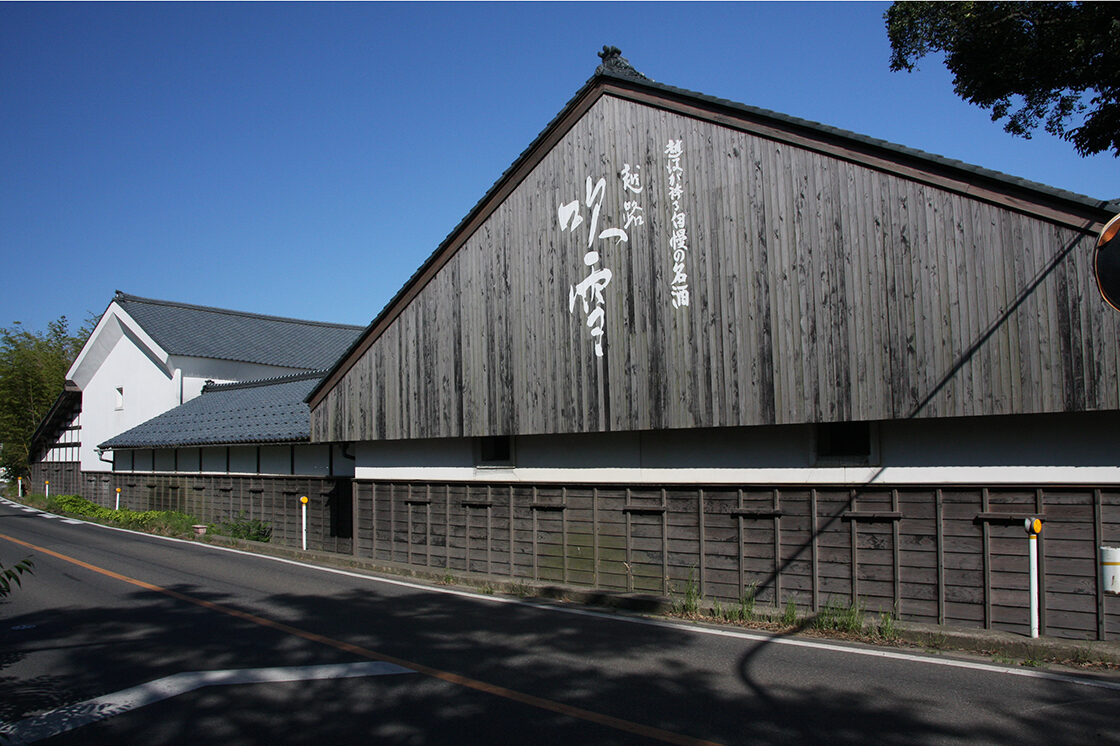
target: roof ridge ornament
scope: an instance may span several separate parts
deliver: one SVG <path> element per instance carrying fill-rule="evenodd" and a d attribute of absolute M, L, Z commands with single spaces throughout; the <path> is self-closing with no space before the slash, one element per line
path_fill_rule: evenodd
<path fill-rule="evenodd" d="M 642 80 L 650 80 L 649 78 L 636 70 L 627 59 L 621 56 L 621 51 L 618 47 L 610 45 L 604 45 L 598 55 L 603 62 L 596 68 L 596 75 L 605 74 L 610 74 Z"/>

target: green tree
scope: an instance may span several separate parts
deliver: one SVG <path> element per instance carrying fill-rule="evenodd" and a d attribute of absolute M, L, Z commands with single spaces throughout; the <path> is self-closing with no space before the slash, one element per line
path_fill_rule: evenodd
<path fill-rule="evenodd" d="M 63 389 L 66 372 L 90 333 L 91 327 L 84 327 L 76 334 L 71 335 L 67 318 L 63 316 L 49 323 L 47 332 L 33 332 L 26 329 L 18 322 L 7 328 L 0 329 L 0 452 L 0 468 L 4 469 L 9 479 L 29 474 L 29 449 L 32 437 L 40 422 Z"/>
<path fill-rule="evenodd" d="M 1007 118 L 1004 128 L 1009 133 L 1026 138 L 1042 123 L 1046 131 L 1072 143 L 1082 157 L 1110 150 L 1120 157 L 1120 4 L 1100 2 L 894 2 L 884 15 L 892 51 L 890 69 L 912 71 L 919 58 L 931 53 L 943 52 L 945 65 L 953 76 L 954 91 L 964 100 L 990 110 L 993 122 Z"/>

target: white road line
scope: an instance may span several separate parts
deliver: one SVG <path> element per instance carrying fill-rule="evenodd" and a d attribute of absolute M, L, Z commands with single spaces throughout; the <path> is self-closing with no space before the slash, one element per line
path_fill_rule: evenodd
<path fill-rule="evenodd" d="M 1005 667 L 999 665 L 921 655 L 881 649 L 857 647 L 790 637 L 709 627 L 686 623 L 546 604 L 520 599 L 502 597 L 375 576 L 232 548 L 145 533 L 96 523 L 87 523 L 91 526 L 204 548 L 243 555 L 318 571 L 379 583 L 472 599 L 489 603 L 518 605 L 546 611 L 670 629 L 696 634 L 727 637 L 749 641 L 822 650 L 847 654 L 881 658 L 978 671 L 995 674 L 1061 682 L 1116 691 L 1120 691 L 1120 681 L 1111 681 L 1038 670 Z"/>
<path fill-rule="evenodd" d="M 25 506 L 11 501 L 5 498 L 0 497 L 0 502 L 28 513 L 38 514 L 46 518 L 57 519 L 64 523 L 72 525 L 82 525 L 88 522 L 57 515 L 40 510 L 29 506 Z"/>
<path fill-rule="evenodd" d="M 33 743 L 102 720 L 204 687 L 213 686 L 349 678 L 414 673 L 409 669 L 385 662 L 364 661 L 355 663 L 311 666 L 184 672 L 152 681 L 141 685 L 49 711 L 43 714 L 8 725 L 0 725 L 0 740 L 15 745 Z"/>

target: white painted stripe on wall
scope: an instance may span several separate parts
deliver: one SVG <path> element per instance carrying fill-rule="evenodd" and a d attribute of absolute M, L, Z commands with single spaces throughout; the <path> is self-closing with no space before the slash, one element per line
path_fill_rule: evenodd
<path fill-rule="evenodd" d="M 468 467 L 369 467 L 357 466 L 354 478 L 362 480 L 393 481 L 548 483 L 796 485 L 827 484 L 856 485 L 879 484 L 1031 484 L 1120 484 L 1120 467 L 1004 466 L 958 467 L 853 467 L 720 469 L 716 468 L 596 468 Z"/>
<path fill-rule="evenodd" d="M 141 685 L 49 711 L 43 714 L 8 725 L 0 726 L 0 734 L 13 744 L 28 744 L 58 735 L 68 731 L 201 688 L 211 686 L 348 678 L 411 673 L 411 670 L 387 662 L 364 661 L 355 663 L 309 666 L 186 672 L 151 681 Z"/>

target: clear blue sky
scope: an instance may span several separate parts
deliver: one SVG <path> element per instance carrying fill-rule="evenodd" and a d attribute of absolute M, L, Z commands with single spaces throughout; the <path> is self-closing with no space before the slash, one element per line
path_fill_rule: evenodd
<path fill-rule="evenodd" d="M 1029 141 L 1010 137 L 981 110 L 959 101 L 939 60 L 927 59 L 917 74 L 890 73 L 882 3 L 368 4 L 2 4 L 0 8 L 0 326 L 19 320 L 38 330 L 63 313 L 76 322 L 103 311 L 116 288 L 137 295 L 279 315 L 361 324 L 368 322 L 595 70 L 602 44 L 615 44 L 639 71 L 660 82 L 832 125 L 1102 199 L 1120 197 L 1120 162 L 1110 156 L 1080 159 L 1069 145 L 1041 133 Z"/>

